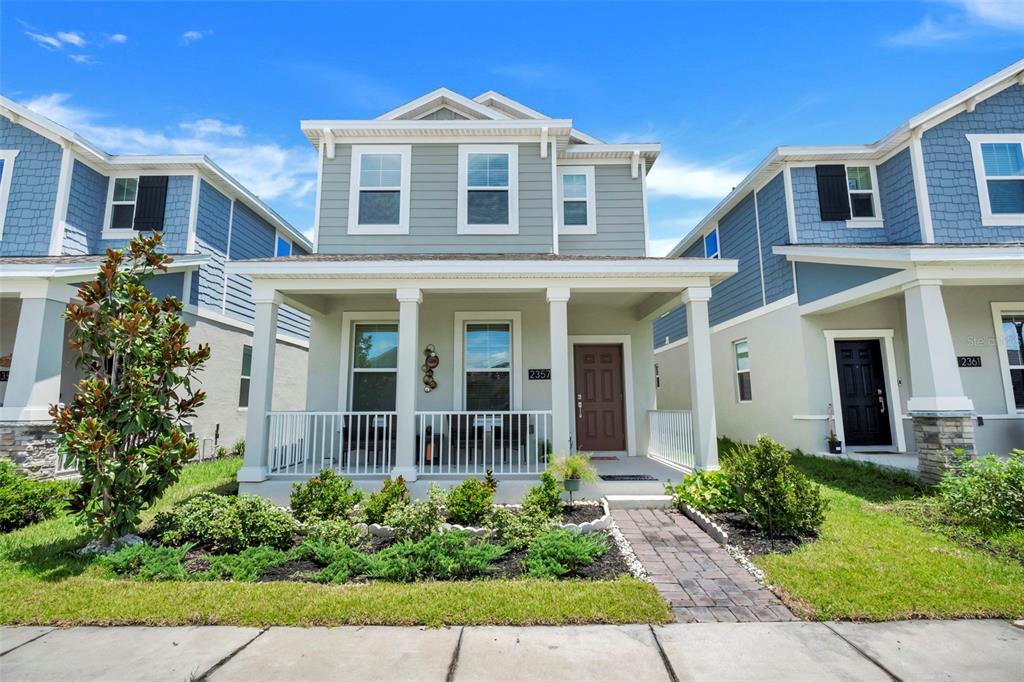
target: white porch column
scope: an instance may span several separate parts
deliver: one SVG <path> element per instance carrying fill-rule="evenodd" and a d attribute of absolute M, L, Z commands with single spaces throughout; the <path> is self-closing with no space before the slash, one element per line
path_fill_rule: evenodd
<path fill-rule="evenodd" d="M 572 449 L 570 424 L 571 420 L 571 389 L 569 385 L 569 366 L 567 308 L 570 292 L 569 288 L 547 288 L 546 298 L 549 305 L 550 371 L 552 422 L 552 441 L 553 455 L 568 455 Z"/>
<path fill-rule="evenodd" d="M 973 403 L 964 393 L 939 281 L 933 280 L 918 280 L 904 286 L 904 291 L 911 380 L 911 396 L 907 406 L 909 412 L 968 412 L 974 409 Z"/>
<path fill-rule="evenodd" d="M 60 401 L 62 359 L 65 342 L 65 326 L 62 315 L 75 290 L 66 285 L 40 280 L 25 283 L 19 292 L 21 303 L 7 386 L 0 414 L 0 419 L 14 421 L 49 421 L 48 407 Z"/>
<path fill-rule="evenodd" d="M 258 482 L 267 478 L 267 459 L 268 413 L 272 408 L 278 315 L 281 302 L 281 294 L 275 291 L 264 295 L 254 291 L 255 311 L 254 328 L 252 342 L 252 361 L 246 429 L 246 446 L 243 466 L 238 475 L 238 480 L 242 482 Z"/>
<path fill-rule="evenodd" d="M 714 395 L 708 302 L 711 296 L 711 287 L 689 287 L 682 293 L 682 301 L 686 306 L 688 359 L 690 372 L 691 406 L 695 467 L 700 470 L 714 470 L 719 468 L 718 458 Z"/>
<path fill-rule="evenodd" d="M 336 411 L 342 409 L 342 398 L 339 394 L 340 376 L 342 365 L 341 351 L 342 321 L 341 313 L 324 315 L 310 314 L 311 325 L 307 361 L 307 389 L 305 409 L 311 411 Z"/>
<path fill-rule="evenodd" d="M 396 423 L 396 466 L 392 473 L 393 478 L 400 475 L 411 481 L 416 480 L 418 474 L 416 446 L 416 427 L 415 422 L 416 400 L 421 387 L 417 377 L 420 353 L 418 345 L 418 330 L 419 306 L 422 301 L 422 291 L 417 288 L 403 288 L 396 291 L 396 297 L 399 302 L 399 337 L 397 371 Z"/>

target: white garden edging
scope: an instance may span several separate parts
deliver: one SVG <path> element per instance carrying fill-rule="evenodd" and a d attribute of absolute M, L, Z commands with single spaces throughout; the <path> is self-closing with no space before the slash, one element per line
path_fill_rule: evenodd
<path fill-rule="evenodd" d="M 728 533 L 714 522 L 707 516 L 698 510 L 687 504 L 683 503 L 682 508 L 682 512 L 702 529 L 706 533 L 715 540 L 721 544 L 725 545 L 729 543 Z"/>

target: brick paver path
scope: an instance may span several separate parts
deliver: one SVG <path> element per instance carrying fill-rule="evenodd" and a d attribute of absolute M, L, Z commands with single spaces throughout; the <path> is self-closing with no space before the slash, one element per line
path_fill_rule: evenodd
<path fill-rule="evenodd" d="M 775 594 L 762 585 L 721 546 L 688 518 L 675 510 L 613 510 L 613 517 L 659 591 L 670 602 L 678 622 L 740 622 L 797 620 Z"/>

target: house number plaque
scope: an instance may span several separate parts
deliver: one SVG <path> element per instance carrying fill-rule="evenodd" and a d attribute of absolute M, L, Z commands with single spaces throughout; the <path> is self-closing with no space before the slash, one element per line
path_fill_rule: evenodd
<path fill-rule="evenodd" d="M 550 380 L 550 369 L 528 369 L 528 380 Z"/>
<path fill-rule="evenodd" d="M 974 368 L 982 366 L 981 356 L 958 356 L 957 359 L 959 368 Z"/>

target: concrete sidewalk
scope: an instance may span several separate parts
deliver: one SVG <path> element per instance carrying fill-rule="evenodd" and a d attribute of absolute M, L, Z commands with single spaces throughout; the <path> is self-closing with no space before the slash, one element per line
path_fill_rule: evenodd
<path fill-rule="evenodd" d="M 411 627 L 263 628 L 220 627 L 0 628 L 0 681 L 13 682 L 40 680 L 226 680 L 290 682 L 304 680 L 549 680 L 566 678 L 588 680 L 945 680 L 1024 681 L 1024 629 L 1004 621 L 982 621 L 918 621 L 875 624 L 789 622 L 766 623 L 692 623 L 661 626 L 479 627 L 428 629 Z"/>

